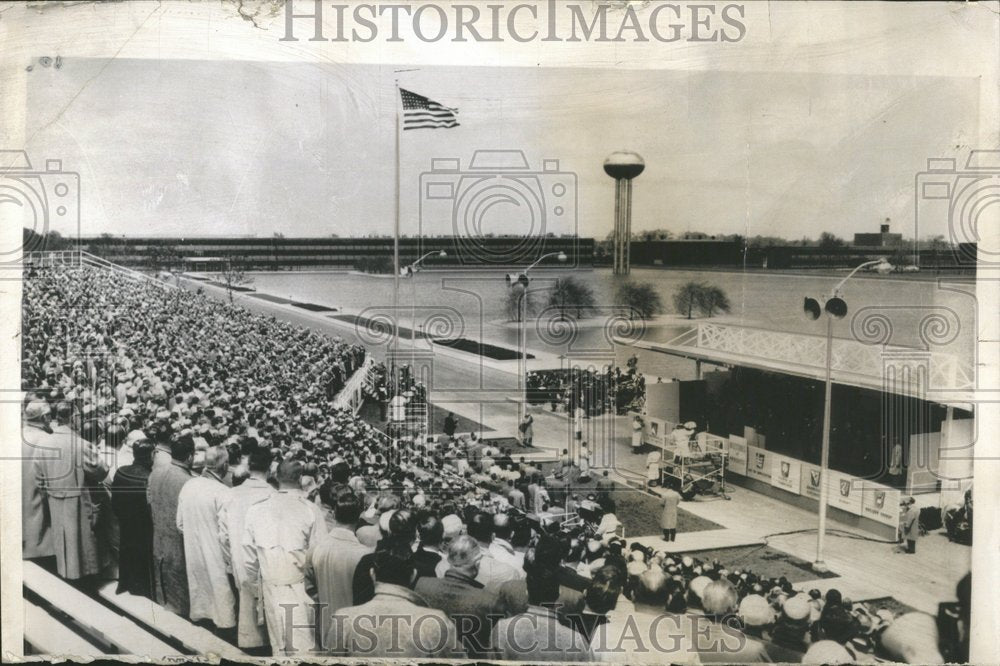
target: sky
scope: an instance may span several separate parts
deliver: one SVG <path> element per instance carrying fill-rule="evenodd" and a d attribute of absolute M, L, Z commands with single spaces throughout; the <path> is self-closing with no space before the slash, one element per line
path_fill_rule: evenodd
<path fill-rule="evenodd" d="M 612 228 L 615 184 L 602 170 L 603 160 L 614 151 L 631 150 L 643 156 L 647 168 L 633 183 L 633 231 L 665 228 L 673 231 L 816 238 L 824 230 L 849 238 L 856 232 L 873 231 L 888 216 L 895 231 L 913 235 L 915 178 L 929 157 L 965 155 L 979 133 L 979 83 L 975 77 L 889 75 L 877 67 L 866 73 L 628 70 L 557 68 L 429 66 L 395 75 L 390 65 L 68 57 L 59 68 L 38 68 L 27 75 L 27 148 L 36 168 L 54 157 L 81 176 L 81 230 L 83 234 L 159 235 L 354 236 L 392 233 L 394 220 L 396 95 L 394 82 L 458 110 L 459 128 L 402 132 L 400 148 L 400 217 L 402 234 L 569 232 L 604 238 Z M 481 216 L 454 214 L 457 203 L 421 200 L 432 158 L 458 158 L 465 170 L 476 150 L 521 150 L 532 172 L 541 172 L 544 160 L 558 160 L 558 172 L 522 177 L 514 185 L 542 202 L 534 214 L 516 198 L 482 209 Z M 556 217 L 552 183 L 565 182 L 577 197 Z M 922 220 L 919 235 L 948 233 L 945 220 Z M 456 192 L 466 192 L 471 180 L 451 173 Z"/>

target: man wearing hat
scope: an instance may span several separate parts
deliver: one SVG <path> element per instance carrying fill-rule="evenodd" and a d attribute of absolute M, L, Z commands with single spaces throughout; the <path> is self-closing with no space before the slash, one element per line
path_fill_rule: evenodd
<path fill-rule="evenodd" d="M 69 428 L 76 415 L 74 406 L 68 402 L 60 402 L 56 409 L 57 424 L 44 442 L 50 451 L 36 453 L 34 463 L 34 480 L 46 497 L 52 528 L 52 536 L 58 574 L 66 579 L 77 579 L 100 573 L 101 566 L 96 525 L 99 508 L 89 491 L 107 476 L 108 469 L 100 459 L 95 446 Z"/>
<path fill-rule="evenodd" d="M 44 400 L 32 400 L 25 408 L 21 448 L 22 482 L 22 558 L 29 559 L 54 556 L 52 541 L 50 518 L 47 508 L 45 495 L 37 484 L 34 472 L 34 460 L 36 456 L 47 454 L 47 443 L 50 433 L 49 426 L 50 408 Z"/>
<path fill-rule="evenodd" d="M 153 571 L 153 528 L 149 505 L 146 501 L 147 487 L 153 463 L 153 443 L 141 438 L 132 445 L 133 463 L 118 468 L 111 485 L 111 505 L 120 527 L 118 593 L 126 592 L 136 595 L 152 598 L 155 585 Z"/>

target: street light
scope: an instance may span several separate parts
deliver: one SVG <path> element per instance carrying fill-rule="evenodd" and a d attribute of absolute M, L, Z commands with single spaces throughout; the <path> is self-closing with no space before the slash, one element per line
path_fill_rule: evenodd
<path fill-rule="evenodd" d="M 433 255 L 443 258 L 447 257 L 447 252 L 444 250 L 427 252 L 411 264 L 401 269 L 401 275 L 411 278 L 420 270 L 421 265 L 424 260 Z M 415 334 L 414 330 L 415 324 L 415 280 L 411 284 L 411 324 L 410 328 L 411 350 L 411 364 L 413 363 L 415 342 Z"/>
<path fill-rule="evenodd" d="M 877 272 L 884 275 L 895 269 L 884 257 L 877 260 L 862 263 L 853 270 L 835 286 L 822 306 L 817 299 L 805 297 L 803 307 L 804 315 L 811 320 L 817 320 L 825 310 L 827 317 L 824 408 L 821 451 L 820 476 L 819 519 L 816 558 L 812 565 L 813 569 L 818 572 L 827 572 L 828 568 L 823 559 L 828 499 L 829 495 L 828 477 L 831 419 L 833 320 L 845 317 L 848 310 L 846 302 L 840 297 L 840 290 L 846 282 L 860 270 L 867 267 L 874 267 Z"/>
<path fill-rule="evenodd" d="M 520 418 L 523 418 L 527 410 L 527 368 L 526 332 L 525 327 L 527 291 L 530 280 L 528 273 L 535 267 L 544 260 L 551 257 L 557 257 L 559 262 L 567 262 L 567 255 L 561 251 L 546 254 L 542 256 L 518 274 L 505 274 L 505 281 L 508 287 L 512 287 L 516 284 L 521 285 L 522 291 L 518 304 L 518 317 L 519 321 L 518 334 L 519 362 L 518 370 L 521 398 Z"/>

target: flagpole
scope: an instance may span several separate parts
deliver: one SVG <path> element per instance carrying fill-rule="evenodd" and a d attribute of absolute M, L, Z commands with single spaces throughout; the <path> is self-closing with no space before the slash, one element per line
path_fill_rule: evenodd
<path fill-rule="evenodd" d="M 395 191 L 394 202 L 395 206 L 394 233 L 394 276 L 393 299 L 393 351 L 391 365 L 393 376 L 393 381 L 397 394 L 399 390 L 398 376 L 396 366 L 396 359 L 398 355 L 399 333 L 398 323 L 400 263 L 399 249 L 400 233 L 400 120 L 400 108 L 401 100 L 398 79 L 395 79 L 395 86 L 394 100 L 395 108 Z"/>

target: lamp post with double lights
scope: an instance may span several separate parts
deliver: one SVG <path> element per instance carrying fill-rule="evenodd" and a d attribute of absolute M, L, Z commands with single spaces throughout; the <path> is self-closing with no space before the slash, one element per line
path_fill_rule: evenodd
<path fill-rule="evenodd" d="M 535 267 L 544 260 L 551 257 L 557 257 L 559 262 L 567 262 L 567 256 L 563 251 L 544 254 L 521 272 L 517 274 L 505 274 L 505 280 L 508 287 L 513 288 L 515 284 L 521 285 L 522 291 L 518 303 L 518 318 L 519 322 L 518 333 L 520 398 L 521 406 L 519 417 L 522 420 L 527 412 L 527 360 L 525 320 L 526 320 L 527 292 L 530 279 L 528 274 Z"/>
<path fill-rule="evenodd" d="M 827 572 L 828 568 L 823 560 L 828 500 L 829 496 L 828 475 L 831 419 L 833 321 L 847 315 L 847 304 L 840 296 L 840 290 L 847 281 L 863 268 L 872 267 L 882 275 L 895 269 L 885 258 L 863 263 L 855 268 L 833 288 L 830 295 L 821 306 L 820 300 L 808 297 L 804 299 L 803 309 L 807 319 L 816 320 L 825 312 L 827 317 L 824 406 L 821 449 L 820 480 L 819 517 L 816 558 L 812 565 L 813 569 L 818 572 Z"/>

